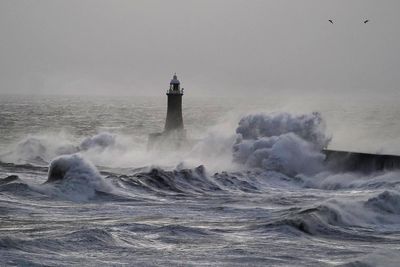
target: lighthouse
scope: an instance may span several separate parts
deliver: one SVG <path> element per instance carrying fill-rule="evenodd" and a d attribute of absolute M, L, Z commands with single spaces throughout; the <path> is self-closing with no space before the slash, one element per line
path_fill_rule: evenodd
<path fill-rule="evenodd" d="M 180 82 L 177 77 L 176 72 L 170 82 L 170 86 L 166 93 L 167 97 L 167 115 L 164 130 L 165 133 L 168 133 L 172 131 L 183 131 L 184 129 L 182 111 L 182 98 L 184 89 L 180 87 Z"/>
<path fill-rule="evenodd" d="M 180 82 L 175 72 L 170 82 L 169 87 L 166 94 L 167 96 L 167 114 L 164 129 L 164 131 L 160 133 L 153 133 L 149 135 L 148 144 L 148 149 L 160 149 L 162 150 L 174 148 L 175 149 L 181 149 L 188 146 L 190 142 L 187 139 L 186 135 L 186 131 L 184 128 L 182 110 L 182 97 L 184 93 L 184 88 L 180 88 Z"/>

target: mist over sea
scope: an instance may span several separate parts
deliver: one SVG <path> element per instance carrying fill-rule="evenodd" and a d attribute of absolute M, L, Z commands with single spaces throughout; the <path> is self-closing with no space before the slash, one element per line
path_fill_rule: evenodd
<path fill-rule="evenodd" d="M 127 266 L 211 266 L 398 266 L 400 243 L 400 171 L 365 173 L 335 172 L 324 167 L 322 148 L 386 154 L 400 154 L 399 124 L 400 108 L 394 99 L 319 97 L 310 96 L 286 98 L 275 96 L 254 98 L 194 98 L 185 95 L 183 99 L 184 124 L 189 136 L 196 143 L 192 148 L 180 151 L 172 150 L 146 151 L 148 134 L 163 131 L 166 113 L 166 96 L 153 97 L 26 96 L 2 95 L 0 101 L 0 266 Z M 63 179 L 52 181 L 52 170 L 62 170 Z"/>

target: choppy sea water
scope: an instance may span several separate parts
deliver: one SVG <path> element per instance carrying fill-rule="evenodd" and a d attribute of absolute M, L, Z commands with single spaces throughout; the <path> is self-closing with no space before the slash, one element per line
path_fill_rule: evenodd
<path fill-rule="evenodd" d="M 306 99 L 296 101 L 274 98 L 259 99 L 251 101 L 235 99 L 197 99 L 184 96 L 184 123 L 190 137 L 195 140 L 194 147 L 180 151 L 146 151 L 147 134 L 162 131 L 166 110 L 164 98 L 50 97 L 5 96 L 0 99 L 0 265 L 19 266 L 131 266 L 398 266 L 400 243 L 400 173 L 395 171 L 369 173 L 337 172 L 324 166 L 323 147 L 370 152 L 398 153 L 396 142 L 400 130 L 396 122 L 400 112 L 394 100 L 365 102 Z"/>

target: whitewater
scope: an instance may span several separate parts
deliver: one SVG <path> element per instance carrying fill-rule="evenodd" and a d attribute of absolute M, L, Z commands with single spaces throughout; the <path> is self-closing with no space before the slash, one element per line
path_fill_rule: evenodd
<path fill-rule="evenodd" d="M 196 141 L 190 149 L 146 151 L 148 134 L 162 130 L 166 111 L 164 98 L 56 97 L 5 96 L 0 99 L 0 266 L 335 266 L 400 266 L 400 171 L 358 172 L 338 171 L 327 166 L 323 149 L 327 148 L 377 153 L 400 154 L 397 147 L 400 128 L 394 121 L 400 114 L 400 109 L 394 100 L 356 103 L 348 99 L 284 99 L 268 97 L 251 101 L 241 101 L 237 99 L 184 99 L 184 121 L 189 137 Z"/>

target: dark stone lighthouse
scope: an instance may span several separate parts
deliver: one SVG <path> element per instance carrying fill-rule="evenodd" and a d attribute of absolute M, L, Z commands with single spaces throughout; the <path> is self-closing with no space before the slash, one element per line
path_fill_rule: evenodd
<path fill-rule="evenodd" d="M 174 74 L 173 78 L 170 83 L 170 86 L 167 92 L 168 101 L 167 108 L 167 114 L 164 132 L 167 133 L 171 131 L 184 131 L 182 111 L 182 99 L 184 88 L 180 89 L 180 82 L 178 79 L 176 74 Z"/>
<path fill-rule="evenodd" d="M 149 135 L 148 145 L 148 149 L 160 149 L 181 148 L 189 144 L 186 135 L 186 131 L 184 128 L 182 110 L 182 97 L 184 92 L 184 88 L 180 89 L 180 82 L 178 79 L 176 74 L 174 74 L 169 87 L 166 94 L 167 96 L 167 113 L 165 125 L 163 133 L 153 133 Z"/>

